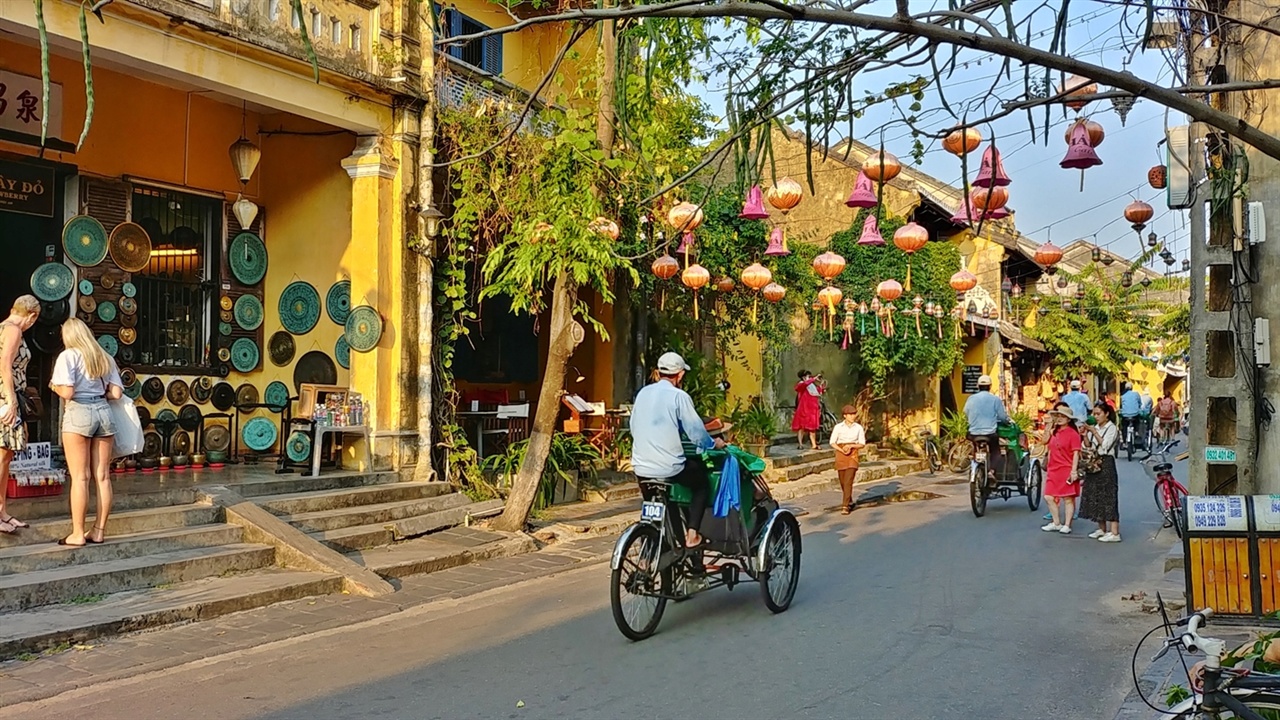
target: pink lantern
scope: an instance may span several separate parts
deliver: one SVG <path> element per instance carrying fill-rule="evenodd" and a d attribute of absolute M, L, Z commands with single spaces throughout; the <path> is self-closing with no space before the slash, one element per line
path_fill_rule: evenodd
<path fill-rule="evenodd" d="M 863 231 L 857 243 L 860 246 L 884 246 L 886 243 L 878 227 L 878 223 L 877 218 L 873 215 L 869 215 L 864 221 Z"/>
<path fill-rule="evenodd" d="M 879 203 L 871 181 L 863 172 L 859 172 L 856 181 L 854 190 L 845 204 L 849 207 L 858 208 L 869 208 L 874 207 Z"/>
<path fill-rule="evenodd" d="M 1008 186 L 1011 182 L 1003 167 L 1001 156 L 993 142 L 987 147 L 982 159 L 979 172 L 972 184 L 979 187 Z"/>
<path fill-rule="evenodd" d="M 678 255 L 685 254 L 692 251 L 694 236 L 692 232 L 686 232 L 682 234 L 682 241 L 676 251 Z"/>
<path fill-rule="evenodd" d="M 763 193 L 760 185 L 753 185 L 749 191 L 746 198 L 743 209 L 739 217 L 744 219 L 759 220 L 768 218 L 769 214 L 764 206 Z"/>
<path fill-rule="evenodd" d="M 768 247 L 764 254 L 768 256 L 785 256 L 791 254 L 786 245 L 785 233 L 782 228 L 774 228 L 771 233 Z"/>
<path fill-rule="evenodd" d="M 1078 123 L 1073 126 L 1070 143 L 1065 158 L 1059 163 L 1063 169 L 1078 169 L 1082 170 L 1103 164 L 1096 152 L 1090 139 L 1088 129 L 1084 123 Z"/>

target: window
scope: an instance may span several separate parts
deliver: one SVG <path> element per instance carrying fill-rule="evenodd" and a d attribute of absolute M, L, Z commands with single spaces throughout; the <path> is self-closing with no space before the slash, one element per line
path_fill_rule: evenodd
<path fill-rule="evenodd" d="M 323 34 L 323 17 L 318 9 L 312 8 L 312 27 L 311 34 L 313 38 L 320 38 Z"/>
<path fill-rule="evenodd" d="M 477 40 L 473 40 L 460 45 L 452 45 L 448 47 L 449 55 L 493 75 L 502 75 L 502 36 L 491 36 Z M 455 37 L 482 32 L 491 28 L 453 9 L 448 9 L 441 14 L 441 26 L 447 37 Z"/>
<path fill-rule="evenodd" d="M 301 23 L 299 13 L 291 6 L 289 11 L 290 19 L 290 24 L 293 30 L 301 30 Z"/>
<path fill-rule="evenodd" d="M 340 45 L 342 41 L 342 22 L 337 18 L 331 18 L 331 39 L 334 44 Z"/>
<path fill-rule="evenodd" d="M 280 14 L 280 0 L 269 0 L 268 7 L 268 16 L 271 22 L 277 22 Z"/>
<path fill-rule="evenodd" d="M 350 45 L 352 50 L 358 53 L 362 52 L 361 33 L 361 28 L 359 24 L 353 24 L 350 29 Z"/>
<path fill-rule="evenodd" d="M 134 350 L 137 363 L 143 366 L 180 369 L 200 369 L 210 365 L 205 353 L 211 342 L 218 317 L 214 310 L 218 280 L 217 239 L 221 237 L 223 204 L 220 200 L 145 186 L 134 186 L 132 197 L 132 219 L 148 230 L 152 240 L 151 262 L 143 271 L 133 274 L 137 306 L 137 337 Z"/>

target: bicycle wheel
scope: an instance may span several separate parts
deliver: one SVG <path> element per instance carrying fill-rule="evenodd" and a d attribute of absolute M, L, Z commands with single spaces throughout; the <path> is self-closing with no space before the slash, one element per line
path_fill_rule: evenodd
<path fill-rule="evenodd" d="M 1246 708 L 1264 720 L 1280 720 L 1280 695 L 1268 694 L 1245 690 L 1240 690 L 1239 694 L 1243 696 L 1237 698 Z M 1175 715 L 1175 720 L 1180 719 L 1189 720 L 1200 717 L 1198 708 Z M 1233 720 L 1243 717 L 1230 710 L 1223 710 L 1215 716 L 1221 720 Z"/>
<path fill-rule="evenodd" d="M 634 641 L 646 639 L 655 632 L 664 612 L 667 598 L 659 596 L 669 594 L 672 586 L 672 572 L 670 568 L 657 573 L 660 551 L 659 533 L 656 528 L 647 525 L 631 535 L 622 549 L 620 565 L 611 572 L 610 600 L 615 623 L 624 636 Z"/>
<path fill-rule="evenodd" d="M 776 614 L 787 610 L 793 599 L 798 582 L 800 567 L 800 542 L 797 529 L 783 517 L 779 517 L 774 523 L 764 541 L 766 564 L 759 581 L 763 600 L 770 611 Z"/>
<path fill-rule="evenodd" d="M 1041 467 L 1038 463 L 1032 463 L 1031 467 L 1028 471 L 1028 476 L 1026 482 L 1026 497 L 1030 510 L 1034 512 L 1039 509 L 1041 502 L 1043 490 L 1043 471 Z"/>
<path fill-rule="evenodd" d="M 1132 426 L 1132 423 L 1129 423 L 1126 430 L 1125 440 L 1125 444 L 1127 456 L 1127 460 L 1131 462 L 1133 460 L 1134 448 L 1134 434 Z"/>
<path fill-rule="evenodd" d="M 973 452 L 972 444 L 967 440 L 957 440 L 952 445 L 947 456 L 947 466 L 952 472 L 959 473 L 965 472 L 969 467 Z"/>
<path fill-rule="evenodd" d="M 1179 539 L 1183 539 L 1185 526 L 1184 517 L 1184 494 L 1179 490 L 1173 488 L 1171 492 L 1173 500 L 1173 503 L 1170 509 L 1170 514 L 1174 530 Z"/>
<path fill-rule="evenodd" d="M 940 455 L 936 442 L 931 439 L 925 441 L 926 452 L 929 469 L 931 475 L 939 471 L 942 466 Z"/>
<path fill-rule="evenodd" d="M 975 516 L 980 518 L 984 516 L 987 504 L 988 495 L 987 478 L 987 466 L 985 462 L 972 462 L 969 484 L 970 492 L 971 508 Z"/>

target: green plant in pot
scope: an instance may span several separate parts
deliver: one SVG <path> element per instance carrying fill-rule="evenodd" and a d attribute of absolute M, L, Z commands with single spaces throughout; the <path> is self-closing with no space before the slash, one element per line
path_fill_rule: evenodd
<path fill-rule="evenodd" d="M 772 408 L 757 396 L 752 398 L 748 405 L 744 408 L 738 405 L 730 415 L 730 420 L 733 424 L 734 439 L 741 444 L 751 453 L 761 457 L 765 456 L 774 436 L 777 432 L 776 414 Z"/>
<path fill-rule="evenodd" d="M 551 447 L 542 473 L 538 495 L 535 499 L 534 510 L 540 510 L 557 503 L 578 500 L 578 484 L 583 471 L 594 477 L 598 462 L 603 458 L 599 451 L 582 435 L 557 432 L 552 437 Z M 497 476 L 501 485 L 508 485 L 518 472 L 528 448 L 529 439 L 511 444 L 504 453 L 487 457 L 482 461 L 482 469 Z"/>

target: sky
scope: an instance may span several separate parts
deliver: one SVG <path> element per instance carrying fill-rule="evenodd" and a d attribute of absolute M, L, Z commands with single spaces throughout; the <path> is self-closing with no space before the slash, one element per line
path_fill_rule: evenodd
<path fill-rule="evenodd" d="M 1107 137 L 1096 149 L 1104 164 L 1085 171 L 1084 190 L 1080 190 L 1080 171 L 1063 169 L 1058 165 L 1067 150 L 1063 135 L 1071 121 L 1060 106 L 1052 110 L 1048 145 L 1042 131 L 1044 109 L 1036 112 L 1038 131 L 1033 145 L 1025 112 L 1017 112 L 992 124 L 1011 181 L 1009 207 L 1016 211 L 1017 230 L 1038 242 L 1051 241 L 1060 246 L 1085 237 L 1125 257 L 1135 257 L 1145 250 L 1146 235 L 1154 230 L 1179 260 L 1189 257 L 1186 213 L 1168 210 L 1163 193 L 1148 186 L 1147 171 L 1163 161 L 1164 149 L 1158 146 L 1166 127 L 1185 123 L 1184 117 L 1152 102 L 1139 99 L 1122 125 L 1109 100 L 1095 101 L 1084 109 L 1084 114 L 1104 127 Z M 1125 49 L 1123 39 L 1134 37 L 1135 29 L 1124 30 L 1121 8 L 1097 3 L 1072 4 L 1073 23 L 1068 30 L 1068 49 L 1072 57 L 1111 68 L 1123 68 L 1164 85 L 1176 85 L 1168 61 L 1160 52 Z M 964 50 L 958 59 L 963 65 L 942 82 L 951 104 L 985 93 L 997 75 L 1001 60 L 992 56 Z M 912 140 L 904 124 L 886 125 L 897 113 L 890 105 L 872 108 L 853 128 L 860 141 L 879 146 L 882 126 L 885 149 L 910 164 Z M 956 186 L 961 182 L 960 159 L 942 150 L 939 143 L 927 144 L 928 151 L 920 170 Z M 1139 236 L 1123 218 L 1124 207 L 1134 198 L 1146 200 L 1155 208 L 1155 217 Z M 910 79 L 916 70 L 889 69 L 860 76 L 861 88 L 875 92 L 893 83 Z M 928 113 L 942 108 L 936 90 L 928 89 L 921 116 L 929 115 L 931 129 L 943 130 L 955 121 L 945 112 Z M 723 78 L 710 77 L 700 93 L 714 112 L 724 112 Z M 1021 69 L 1015 65 L 1012 75 L 995 93 L 999 99 L 1018 99 L 1022 90 Z M 859 10 L 877 14 L 892 14 L 893 4 L 879 0 Z M 982 148 L 969 156 L 970 173 L 975 175 Z M 912 1 L 913 12 L 925 8 L 925 2 Z M 1033 41 L 1047 49 L 1048 36 Z M 992 132 L 983 127 L 984 142 Z"/>

